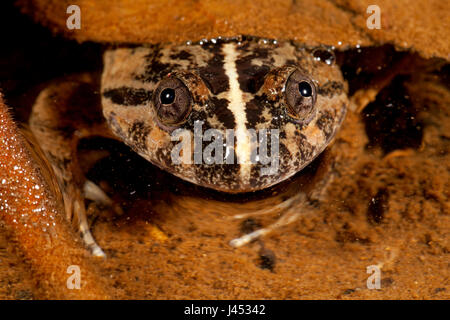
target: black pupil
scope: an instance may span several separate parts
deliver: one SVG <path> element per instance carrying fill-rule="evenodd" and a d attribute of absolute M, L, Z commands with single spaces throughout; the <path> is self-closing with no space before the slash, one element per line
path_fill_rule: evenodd
<path fill-rule="evenodd" d="M 310 84 L 304 81 L 300 82 L 298 86 L 299 86 L 299 90 L 300 94 L 304 97 L 310 97 L 312 94 L 312 89 Z"/>
<path fill-rule="evenodd" d="M 163 90 L 160 95 L 160 99 L 162 104 L 170 104 L 174 102 L 175 98 L 175 90 L 171 88 L 167 88 Z"/>

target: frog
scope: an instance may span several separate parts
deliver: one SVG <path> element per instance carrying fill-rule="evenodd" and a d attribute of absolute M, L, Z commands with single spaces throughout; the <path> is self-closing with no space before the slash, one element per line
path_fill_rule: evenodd
<path fill-rule="evenodd" d="M 152 164 L 173 175 L 196 185 L 227 193 L 250 193 L 266 189 L 287 180 L 304 169 L 328 147 L 335 137 L 345 117 L 349 102 L 347 95 L 348 88 L 331 48 L 324 46 L 309 46 L 290 40 L 267 39 L 254 36 L 235 36 L 180 43 L 112 45 L 104 49 L 102 74 L 69 76 L 49 84 L 38 96 L 31 112 L 29 126 L 53 169 L 63 196 L 66 217 L 78 230 L 85 244 L 94 256 L 106 256 L 93 237 L 87 221 L 85 200 L 89 199 L 112 206 L 112 201 L 102 189 L 84 176 L 77 155 L 77 145 L 82 138 L 98 136 L 121 141 Z M 270 146 L 261 144 L 265 137 L 270 140 Z M 260 230 L 251 237 L 265 233 Z M 258 161 L 264 156 L 269 162 Z M 231 243 L 238 246 L 242 239 Z M 92 90 L 94 82 L 99 89 Z"/>

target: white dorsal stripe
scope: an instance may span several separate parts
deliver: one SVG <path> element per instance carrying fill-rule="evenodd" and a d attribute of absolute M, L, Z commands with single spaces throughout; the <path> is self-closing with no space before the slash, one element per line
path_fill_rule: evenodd
<path fill-rule="evenodd" d="M 229 81 L 229 90 L 227 93 L 227 100 L 229 101 L 228 108 L 233 114 L 235 119 L 236 125 L 235 131 L 236 139 L 236 143 L 235 152 L 240 164 L 240 175 L 242 183 L 249 183 L 251 164 L 250 160 L 251 150 L 250 138 L 246 126 L 247 121 L 243 93 L 240 88 L 238 77 L 236 62 L 238 55 L 236 48 L 236 44 L 232 43 L 228 43 L 223 45 L 224 63 L 224 69 Z"/>

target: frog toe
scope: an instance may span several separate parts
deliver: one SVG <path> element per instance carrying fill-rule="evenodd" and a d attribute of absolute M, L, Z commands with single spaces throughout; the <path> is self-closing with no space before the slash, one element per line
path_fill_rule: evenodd
<path fill-rule="evenodd" d="M 300 192 L 296 195 L 271 208 L 236 215 L 232 218 L 239 219 L 270 214 L 276 212 L 281 216 L 276 222 L 264 228 L 259 229 L 232 240 L 228 243 L 233 247 L 237 248 L 245 245 L 280 228 L 297 221 L 302 214 L 307 211 L 303 204 L 305 203 L 306 195 Z"/>
<path fill-rule="evenodd" d="M 100 205 L 106 207 L 111 208 L 117 215 L 122 215 L 124 212 L 121 206 L 113 201 L 99 186 L 90 180 L 86 180 L 83 187 L 83 192 L 85 199 L 91 200 Z"/>
<path fill-rule="evenodd" d="M 74 215 L 73 213 L 74 222 L 78 225 L 78 229 L 85 245 L 94 256 L 101 257 L 106 257 L 106 255 L 101 248 L 96 242 L 90 231 L 89 225 L 87 221 L 84 199 L 80 194 L 74 198 L 72 206 Z"/>

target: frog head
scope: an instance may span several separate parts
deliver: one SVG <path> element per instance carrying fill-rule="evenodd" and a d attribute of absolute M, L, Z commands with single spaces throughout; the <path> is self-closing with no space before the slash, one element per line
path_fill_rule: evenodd
<path fill-rule="evenodd" d="M 306 47 L 291 41 L 279 41 L 248 37 L 239 37 L 226 39 L 216 39 L 194 43 L 121 47 L 107 50 L 104 55 L 104 69 L 101 83 L 103 112 L 113 133 L 144 158 L 161 168 L 183 179 L 199 185 L 227 192 L 246 192 L 266 188 L 287 179 L 304 168 L 325 149 L 337 132 L 344 118 L 348 102 L 346 93 L 347 86 L 331 52 L 324 47 L 316 48 Z"/>

